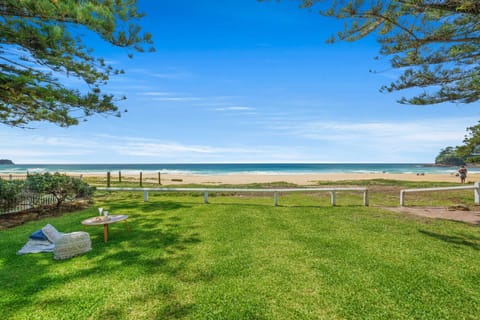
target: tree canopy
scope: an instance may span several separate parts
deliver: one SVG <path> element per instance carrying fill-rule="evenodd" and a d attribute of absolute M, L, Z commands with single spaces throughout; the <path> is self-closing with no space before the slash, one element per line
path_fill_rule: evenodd
<path fill-rule="evenodd" d="M 453 146 L 448 146 L 440 151 L 439 155 L 435 158 L 435 164 L 444 165 L 449 165 L 454 166 L 461 165 L 465 164 L 464 160 L 459 156 L 457 152 L 457 148 L 451 147 Z"/>
<path fill-rule="evenodd" d="M 337 40 L 355 41 L 374 33 L 381 46 L 380 54 L 389 57 L 393 68 L 399 69 L 402 73 L 397 80 L 381 89 L 388 92 L 419 87 L 423 91 L 410 97 L 400 99 L 400 103 L 420 105 L 448 102 L 459 103 L 471 103 L 480 100 L 480 1 L 476 0 L 300 0 L 302 7 L 318 10 L 321 15 L 345 20 L 345 28 L 330 39 L 331 43 Z"/>
<path fill-rule="evenodd" d="M 466 129 L 467 133 L 464 138 L 462 145 L 454 147 L 449 146 L 441 150 L 439 154 L 436 158 L 436 163 L 439 164 L 480 163 L 480 121 L 478 124 L 470 127 Z"/>
<path fill-rule="evenodd" d="M 467 163 L 476 163 L 480 162 L 480 158 L 477 153 L 478 153 L 478 146 L 480 146 L 480 121 L 478 124 L 467 128 L 467 133 L 463 141 L 463 145 L 457 147 L 457 151 L 458 155 L 464 158 Z"/>
<path fill-rule="evenodd" d="M 138 51 L 153 50 L 150 34 L 142 32 L 136 21 L 144 15 L 137 11 L 137 0 L 0 0 L 0 123 L 18 127 L 25 127 L 36 121 L 46 121 L 61 126 L 71 126 L 94 114 L 121 115 L 115 103 L 124 98 L 101 92 L 111 75 L 122 73 L 104 62 L 103 58 L 94 56 L 93 49 L 85 44 L 85 34 L 92 33 L 97 35 L 105 42 L 115 46 L 126 48 L 131 52 Z M 86 88 L 70 88 L 58 77 L 73 77 L 82 81 Z"/>

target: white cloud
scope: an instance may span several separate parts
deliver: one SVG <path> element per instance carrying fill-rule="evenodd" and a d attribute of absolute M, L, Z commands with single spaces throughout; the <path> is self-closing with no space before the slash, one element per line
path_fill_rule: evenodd
<path fill-rule="evenodd" d="M 262 122 L 252 127 L 252 134 L 245 140 L 234 139 L 239 135 L 232 135 L 232 139 L 204 139 L 205 143 L 195 143 L 197 137 L 187 137 L 180 139 L 160 139 L 148 138 L 141 132 L 136 135 L 117 136 L 94 131 L 80 135 L 74 130 L 59 134 L 62 130 L 0 130 L 0 154 L 2 158 L 8 158 L 18 163 L 67 163 L 158 162 L 286 162 L 431 162 L 441 149 L 447 146 L 461 144 L 466 127 L 472 120 L 463 118 L 419 120 L 413 121 L 310 121 L 304 118 L 289 117 L 285 114 L 270 121 L 265 117 Z M 244 111 L 243 107 L 239 110 L 234 105 L 232 110 Z"/>
<path fill-rule="evenodd" d="M 249 111 L 254 110 L 256 109 L 251 107 L 235 106 L 230 106 L 228 107 L 221 107 L 214 109 L 217 111 Z"/>
<path fill-rule="evenodd" d="M 130 73 L 134 73 L 149 77 L 152 77 L 162 79 L 176 80 L 183 79 L 187 79 L 191 78 L 195 75 L 189 71 L 181 70 L 184 68 L 174 67 L 166 67 L 161 69 L 166 71 L 156 71 L 148 69 L 142 68 L 131 68 L 127 71 Z"/>
<path fill-rule="evenodd" d="M 160 141 L 161 140 L 129 137 L 112 137 L 112 141 L 109 144 L 109 148 L 120 154 L 129 155 L 154 157 L 163 156 L 167 153 L 182 154 L 190 153 L 195 154 L 212 154 L 235 153 L 251 152 L 254 150 L 250 149 L 229 147 L 215 147 L 206 145 L 184 144 L 176 142 Z"/>
<path fill-rule="evenodd" d="M 29 159 L 35 159 L 35 163 L 38 158 L 45 158 L 50 159 L 53 157 L 64 156 L 69 155 L 67 156 L 72 156 L 85 155 L 84 151 L 76 150 L 59 150 L 55 151 L 51 150 L 29 150 L 18 148 L 13 149 L 5 150 L 0 149 L 0 153 L 3 155 L 8 155 L 4 158 L 16 159 L 20 159 L 19 158 L 28 160 Z M 26 162 L 24 160 L 20 162 Z M 48 160 L 49 162 L 52 160 Z"/>
<path fill-rule="evenodd" d="M 210 107 L 215 108 L 216 111 L 249 111 L 256 109 L 251 107 L 237 106 L 230 106 L 224 107 L 225 104 L 230 102 L 225 102 L 225 101 L 237 99 L 237 96 L 194 96 L 187 93 L 176 92 L 158 91 L 146 91 L 139 94 L 146 97 L 150 101 L 178 102 L 192 102 L 195 106 Z"/>
<path fill-rule="evenodd" d="M 184 79 L 191 78 L 192 76 L 192 74 L 187 72 L 170 72 L 168 73 L 155 73 L 151 74 L 152 76 L 156 78 L 167 79 Z"/>
<path fill-rule="evenodd" d="M 171 92 L 167 92 L 151 91 L 147 91 L 149 92 L 145 92 L 141 93 L 141 95 L 150 96 L 171 96 L 175 94 Z"/>
<path fill-rule="evenodd" d="M 464 134 L 464 122 L 450 119 L 444 119 L 436 120 L 431 121 L 379 122 L 365 122 L 361 123 L 351 122 L 311 122 L 282 128 L 289 129 L 291 134 L 310 139 L 320 140 L 343 141 L 376 141 L 390 144 L 401 143 L 407 143 L 418 145 L 425 143 L 460 143 Z"/>
<path fill-rule="evenodd" d="M 471 118 L 433 118 L 420 120 L 354 121 L 314 121 L 293 115 L 289 117 L 285 115 L 273 119 L 264 119 L 258 124 L 264 126 L 265 130 L 264 135 L 278 135 L 280 140 L 292 142 L 299 146 L 305 146 L 305 158 L 315 157 L 315 161 L 326 162 L 433 162 L 440 149 L 450 145 L 461 145 L 465 132 L 465 127 L 471 122 Z"/>
<path fill-rule="evenodd" d="M 148 100 L 153 101 L 157 101 L 180 102 L 187 102 L 200 101 L 204 100 L 204 98 L 185 95 L 185 94 L 173 92 L 159 91 L 147 91 L 139 94 L 140 95 L 148 97 Z"/>
<path fill-rule="evenodd" d="M 288 154 L 284 151 L 278 151 L 276 147 L 266 147 L 224 146 L 207 145 L 184 143 L 179 142 L 128 136 L 116 136 L 108 134 L 86 134 L 80 137 L 52 137 L 47 134 L 44 136 L 36 132 L 28 131 L 23 131 L 24 134 L 0 133 L 0 153 L 3 158 L 11 159 L 17 163 L 88 163 L 143 162 L 203 162 L 207 161 L 214 162 L 268 161 L 274 155 Z"/>
<path fill-rule="evenodd" d="M 217 152 L 222 149 L 205 146 L 195 145 L 184 145 L 176 143 L 164 143 L 150 142 L 144 141 L 146 142 L 128 142 L 121 144 L 111 146 L 109 147 L 117 152 L 117 153 L 125 155 L 143 156 L 154 157 L 168 153 L 213 153 Z"/>
<path fill-rule="evenodd" d="M 151 98 L 152 101 L 160 101 L 179 102 L 186 102 L 199 101 L 203 100 L 202 98 L 198 97 L 189 97 L 185 96 L 187 97 L 159 97 Z"/>

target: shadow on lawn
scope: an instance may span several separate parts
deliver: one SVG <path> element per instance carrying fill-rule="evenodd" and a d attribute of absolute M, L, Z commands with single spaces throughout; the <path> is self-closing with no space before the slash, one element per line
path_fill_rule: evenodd
<path fill-rule="evenodd" d="M 109 211 L 113 214 L 121 213 L 121 211 L 140 211 L 144 213 L 154 212 L 161 210 L 165 211 L 168 210 L 175 210 L 184 208 L 188 207 L 185 204 L 171 201 L 153 202 L 148 202 L 134 203 L 130 200 L 118 200 L 111 203 L 106 204 Z"/>
<path fill-rule="evenodd" d="M 471 235 L 455 236 L 436 233 L 424 230 L 419 230 L 419 232 L 428 236 L 441 240 L 445 242 L 469 247 L 475 250 L 480 250 L 480 244 L 479 242 L 480 238 L 476 237 L 472 237 Z"/>
<path fill-rule="evenodd" d="M 92 251 L 72 259 L 60 261 L 53 260 L 51 254 L 34 255 L 18 256 L 13 254 L 3 255 L 1 268 L 3 274 L 10 274 L 16 283 L 2 288 L 0 292 L 6 297 L 16 297 L 1 302 L 3 318 L 12 318 L 21 307 L 31 307 L 35 303 L 52 306 L 56 309 L 70 304 L 75 305 L 77 299 L 90 299 L 86 303 L 94 302 L 90 310 L 96 310 L 94 314 L 83 314 L 88 317 L 129 318 L 124 304 L 117 306 L 108 303 L 108 296 L 104 295 L 95 299 L 72 297 L 64 292 L 56 298 L 42 299 L 42 292 L 57 287 L 62 288 L 66 283 L 90 281 L 93 287 L 109 277 L 117 281 L 137 281 L 137 277 L 141 278 L 145 275 L 152 275 L 152 279 L 166 279 L 170 286 L 160 283 L 153 282 L 143 291 L 137 294 L 129 293 L 129 301 L 137 301 L 141 304 L 145 299 L 155 301 L 169 301 L 155 312 L 158 318 L 176 318 L 186 316 L 193 307 L 188 304 L 184 305 L 176 298 L 175 285 L 181 277 L 182 272 L 191 260 L 190 248 L 201 241 L 199 234 L 195 232 L 195 226 L 188 223 L 182 216 L 182 209 L 188 209 L 192 206 L 170 201 L 143 204 L 117 201 L 108 207 L 113 212 L 138 212 L 129 223 L 131 230 L 130 234 L 119 225 L 112 227 L 108 243 L 103 243 L 103 228 L 87 229 L 92 239 Z M 5 252 L 11 252 L 12 243 L 4 243 L 0 248 Z M 85 263 L 78 263 L 78 259 L 84 259 Z M 64 267 L 70 264 L 67 272 Z"/>
<path fill-rule="evenodd" d="M 308 204 L 303 204 L 287 203 L 283 203 L 279 203 L 276 207 L 281 208 L 316 208 L 320 209 L 325 208 L 362 208 L 366 207 L 361 203 L 357 204 L 337 204 L 333 207 L 330 203 Z M 245 207 L 257 207 L 261 208 L 266 207 L 275 207 L 272 199 L 272 204 L 262 203 L 229 202 L 215 201 L 211 201 L 208 205 L 236 206 L 236 207 L 240 206 Z M 199 203 L 194 203 L 197 205 Z"/>

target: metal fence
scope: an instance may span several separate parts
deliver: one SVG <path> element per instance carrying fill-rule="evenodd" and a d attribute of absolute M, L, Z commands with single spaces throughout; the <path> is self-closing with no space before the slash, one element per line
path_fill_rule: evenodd
<path fill-rule="evenodd" d="M 13 213 L 25 211 L 31 209 L 40 208 L 55 205 L 57 202 L 56 198 L 52 195 L 39 194 L 37 193 L 22 192 L 15 200 L 8 203 L 0 203 L 0 214 Z"/>

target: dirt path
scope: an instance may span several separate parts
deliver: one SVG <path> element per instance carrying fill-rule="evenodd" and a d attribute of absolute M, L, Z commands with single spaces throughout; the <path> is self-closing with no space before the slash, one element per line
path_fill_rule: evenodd
<path fill-rule="evenodd" d="M 475 225 L 480 225 L 480 208 L 476 208 L 473 210 L 467 211 L 455 210 L 451 211 L 444 207 L 385 207 L 385 209 L 395 212 L 437 219 L 444 219 L 463 222 Z"/>

